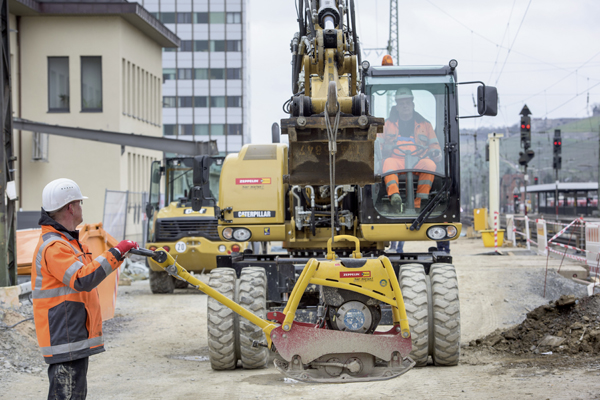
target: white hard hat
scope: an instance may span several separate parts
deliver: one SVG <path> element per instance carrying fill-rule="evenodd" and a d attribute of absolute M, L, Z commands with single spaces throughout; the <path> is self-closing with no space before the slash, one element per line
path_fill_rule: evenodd
<path fill-rule="evenodd" d="M 60 178 L 52 181 L 45 186 L 42 195 L 42 204 L 45 211 L 50 212 L 58 210 L 67 204 L 73 201 L 87 199 L 88 197 L 83 196 L 78 185 L 72 180 L 64 178 Z"/>
<path fill-rule="evenodd" d="M 406 87 L 401 87 L 396 91 L 395 98 L 398 99 L 408 98 L 412 99 L 413 97 L 412 90 Z"/>

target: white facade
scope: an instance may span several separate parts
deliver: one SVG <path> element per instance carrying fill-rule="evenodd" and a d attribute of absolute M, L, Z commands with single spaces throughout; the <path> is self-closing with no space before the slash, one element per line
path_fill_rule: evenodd
<path fill-rule="evenodd" d="M 248 84 L 248 58 L 246 38 L 247 26 L 246 14 L 247 0 L 140 0 L 143 6 L 181 39 L 180 49 L 163 49 L 163 134 L 170 137 L 175 136 L 185 140 L 207 141 L 216 140 L 220 154 L 238 152 L 242 145 L 250 142 Z"/>
<path fill-rule="evenodd" d="M 162 48 L 177 38 L 170 32 L 156 30 L 152 25 L 153 18 L 146 19 L 146 11 L 133 7 L 116 9 L 110 12 L 89 12 L 57 14 L 44 13 L 37 2 L 23 3 L 16 0 L 10 16 L 11 40 L 11 76 L 13 87 L 13 115 L 17 118 L 54 125 L 156 136 L 162 135 Z M 41 205 L 41 194 L 45 185 L 53 179 L 68 178 L 75 180 L 88 198 L 84 206 L 84 223 L 102 222 L 106 190 L 140 192 L 148 190 L 151 163 L 164 157 L 162 152 L 53 135 L 41 135 L 26 131 L 14 130 L 15 177 L 18 199 L 17 207 L 20 211 L 39 212 Z M 76 7 L 80 4 L 71 2 L 69 6 Z M 123 7 L 118 2 L 114 7 Z M 173 35 L 173 39 L 164 35 Z"/>

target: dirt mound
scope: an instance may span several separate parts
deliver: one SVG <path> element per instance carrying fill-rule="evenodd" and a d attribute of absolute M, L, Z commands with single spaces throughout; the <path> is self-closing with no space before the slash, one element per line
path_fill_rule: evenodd
<path fill-rule="evenodd" d="M 44 362 L 37 343 L 35 328 L 33 320 L 28 318 L 33 317 L 32 307 L 23 306 L 19 310 L 5 309 L 0 309 L 0 381 L 7 376 L 7 372 L 36 373 L 40 373 L 46 369 L 46 365 Z"/>
<path fill-rule="evenodd" d="M 572 356 L 600 356 L 600 293 L 593 296 L 578 299 L 571 295 L 567 296 L 561 296 L 560 299 L 547 305 L 543 305 L 528 313 L 526 319 L 520 324 L 508 330 L 497 331 L 483 338 L 471 342 L 470 347 L 485 347 L 518 355 L 537 354 L 568 354 Z"/>

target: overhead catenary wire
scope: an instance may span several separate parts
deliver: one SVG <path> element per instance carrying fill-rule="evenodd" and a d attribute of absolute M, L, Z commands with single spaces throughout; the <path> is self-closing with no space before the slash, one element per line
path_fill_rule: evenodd
<path fill-rule="evenodd" d="M 512 49 L 513 48 L 519 33 L 524 21 L 527 14 L 532 1 L 533 0 L 530 0 L 528 4 L 524 14 L 522 18 L 512 43 L 509 49 L 508 50 L 505 60 L 498 76 L 496 80 L 496 87 L 498 83 L 503 71 L 507 61 Z"/>

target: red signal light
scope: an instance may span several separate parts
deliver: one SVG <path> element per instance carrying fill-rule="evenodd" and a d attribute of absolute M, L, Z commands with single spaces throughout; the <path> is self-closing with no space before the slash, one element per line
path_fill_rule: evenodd
<path fill-rule="evenodd" d="M 530 129 L 530 125 L 528 123 L 526 126 L 527 129 Z"/>
<path fill-rule="evenodd" d="M 521 126 L 521 129 L 525 129 L 525 125 L 523 123 Z"/>

